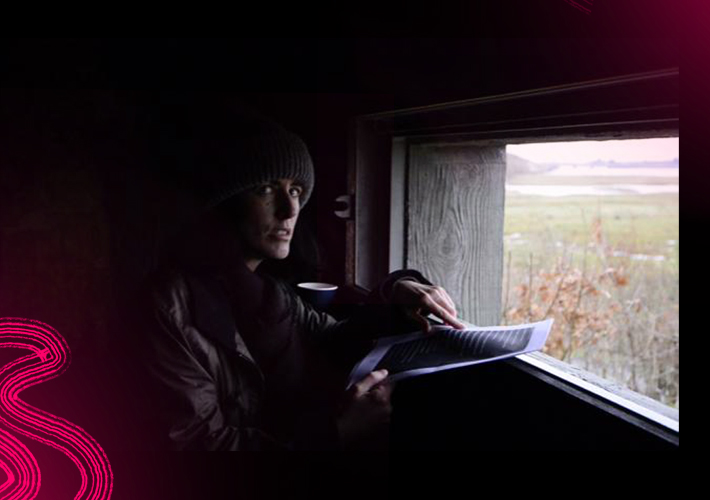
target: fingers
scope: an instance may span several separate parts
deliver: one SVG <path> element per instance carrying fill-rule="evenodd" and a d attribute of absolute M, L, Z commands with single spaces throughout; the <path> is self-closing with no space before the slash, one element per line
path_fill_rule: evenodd
<path fill-rule="evenodd" d="M 450 298 L 446 292 L 441 293 L 441 289 L 440 288 L 437 295 L 438 301 L 428 296 L 424 298 L 424 300 L 432 314 L 442 319 L 445 323 L 458 329 L 465 329 L 465 325 L 456 319 L 457 313 Z M 450 304 L 443 298 L 445 296 L 451 304 Z"/>
<path fill-rule="evenodd" d="M 445 310 L 451 315 L 457 316 L 456 315 L 455 305 L 445 290 L 439 286 L 433 286 L 425 297 L 425 301 L 429 299 L 429 305 L 432 305 L 439 309 L 443 308 Z"/>
<path fill-rule="evenodd" d="M 427 318 L 420 313 L 420 309 L 416 309 L 418 310 L 411 311 L 410 315 L 420 326 L 421 329 L 425 334 L 430 332 L 431 326 Z"/>
<path fill-rule="evenodd" d="M 447 311 L 454 317 L 456 317 L 457 313 L 455 305 L 453 301 L 448 294 L 443 288 L 437 287 L 440 294 L 442 296 L 447 307 Z"/>
<path fill-rule="evenodd" d="M 393 389 L 392 385 L 385 380 L 374 387 L 369 391 L 368 396 L 373 398 L 376 401 L 382 404 L 388 405 L 390 404 L 391 396 Z"/>
<path fill-rule="evenodd" d="M 459 329 L 464 329 L 466 326 L 457 319 L 457 313 L 455 305 L 453 301 L 445 290 L 441 287 L 437 287 L 437 288 L 447 305 L 446 312 L 448 313 L 448 317 L 441 316 L 448 324 L 455 327 Z"/>
<path fill-rule="evenodd" d="M 369 374 L 354 386 L 355 388 L 355 396 L 360 397 L 368 392 L 378 384 L 382 382 L 387 378 L 388 374 L 388 370 L 377 370 L 379 371 L 374 371 Z"/>
<path fill-rule="evenodd" d="M 447 324 L 458 329 L 466 329 L 465 325 L 461 322 L 457 320 L 457 312 L 454 302 L 444 288 L 440 286 L 427 285 L 412 281 L 401 280 L 397 282 L 398 288 L 398 293 L 397 300 L 408 309 L 410 315 L 420 326 L 422 331 L 426 333 L 430 332 L 430 324 L 426 317 L 430 313 L 440 318 Z"/>
<path fill-rule="evenodd" d="M 456 317 L 451 315 L 447 312 L 443 312 L 439 315 L 441 319 L 443 319 L 445 323 L 457 329 L 464 329 L 467 327 L 463 323 L 459 321 Z"/>

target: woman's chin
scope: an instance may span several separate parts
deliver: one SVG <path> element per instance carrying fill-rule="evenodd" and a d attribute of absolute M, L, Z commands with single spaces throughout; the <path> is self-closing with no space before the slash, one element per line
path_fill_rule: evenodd
<path fill-rule="evenodd" d="M 282 260 L 286 258 L 290 253 L 290 246 L 289 242 L 284 244 L 280 244 L 269 249 L 269 257 L 267 258 L 278 260 Z"/>

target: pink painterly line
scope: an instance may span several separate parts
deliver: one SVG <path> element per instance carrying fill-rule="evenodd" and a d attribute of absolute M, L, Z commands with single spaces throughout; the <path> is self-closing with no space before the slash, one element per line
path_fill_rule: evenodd
<path fill-rule="evenodd" d="M 79 448 L 82 453 L 90 459 L 92 458 L 91 453 L 81 441 L 77 441 L 71 433 L 67 434 L 66 426 L 62 420 L 52 416 L 49 426 L 41 424 L 35 421 L 33 426 L 30 418 L 15 409 L 13 403 L 22 403 L 17 397 L 18 389 L 12 390 L 8 398 L 8 392 L 17 382 L 17 373 L 24 375 L 31 383 L 26 383 L 20 386 L 20 391 L 24 388 L 56 375 L 68 363 L 65 359 L 60 364 L 56 362 L 46 367 L 50 377 L 32 377 L 28 375 L 39 370 L 22 369 L 17 371 L 11 369 L 22 365 L 29 361 L 34 362 L 29 366 L 36 366 L 36 356 L 32 355 L 19 359 L 3 368 L 3 372 L 12 371 L 14 376 L 6 378 L 3 382 L 0 400 L 7 408 L 12 416 L 26 424 L 29 419 L 31 428 L 43 427 L 45 432 L 49 433 L 52 438 L 66 442 L 68 437 L 69 444 L 74 448 Z M 87 477 L 81 462 L 69 448 L 41 437 L 15 425 L 3 418 L 4 422 L 17 431 L 59 449 L 69 456 L 79 469 L 82 477 L 82 488 L 76 498 L 80 498 L 86 488 Z M 28 410 L 24 412 L 36 418 L 37 414 Z M 97 467 L 95 461 L 91 460 L 90 467 Z M 53 424 L 58 427 L 64 427 L 65 429 L 52 429 Z M 28 344 L 27 348 L 39 352 L 32 346 Z M 65 358 L 62 356 L 54 356 L 55 360 Z M 21 382 L 24 377 L 19 377 Z M 42 358 L 47 359 L 46 355 Z"/>
<path fill-rule="evenodd" d="M 68 456 L 75 464 L 79 470 L 81 477 L 81 482 L 82 486 L 78 495 L 80 497 L 86 488 L 87 482 L 87 477 L 82 462 L 70 449 L 60 445 L 53 440 L 59 440 L 66 443 L 67 440 L 63 434 L 54 432 L 53 426 L 58 423 L 60 427 L 64 427 L 61 421 L 58 422 L 51 420 L 49 425 L 43 424 L 30 425 L 30 428 L 36 432 L 42 430 L 49 435 L 50 439 L 44 438 L 32 432 L 17 426 L 0 415 L 0 421 L 18 432 L 50 446 L 57 448 Z M 8 385 L 15 381 L 17 377 L 9 377 L 5 383 L 0 389 L 0 404 L 4 405 L 6 410 L 17 420 L 27 420 L 25 413 L 37 418 L 37 416 L 32 407 L 27 407 L 26 411 L 16 411 L 19 405 L 27 406 L 18 399 L 16 393 L 20 391 L 12 391 L 8 396 Z M 5 366 L 0 374 L 5 371 L 8 371 L 19 366 L 21 374 L 26 371 L 20 367 L 27 361 L 34 361 L 34 356 L 27 356 Z M 79 442 L 79 448 L 85 453 L 87 452 L 86 448 Z M 76 443 L 74 442 L 70 439 L 68 445 L 76 447 Z"/>
<path fill-rule="evenodd" d="M 54 439 L 69 443 L 72 448 L 77 448 L 91 462 L 89 466 L 94 469 L 98 465 L 91 453 L 80 439 L 76 440 L 76 429 L 67 428 L 66 422 L 51 415 L 45 414 L 50 416 L 49 425 L 46 426 L 47 418 L 43 418 L 44 422 L 34 422 L 35 426 L 29 425 L 36 430 L 40 427 Z M 18 383 L 17 370 L 13 370 L 15 376 L 7 378 L 4 383 L 1 401 L 7 406 L 12 416 L 19 420 L 33 420 L 20 412 L 14 410 L 12 402 L 22 403 L 17 397 L 17 393 L 26 387 L 40 382 L 42 377 L 32 377 L 28 375 L 36 373 L 36 369 L 19 370 L 27 381 L 23 384 L 21 383 L 19 390 L 14 386 Z M 15 430 L 56 448 L 68 455 L 79 469 L 82 477 L 82 487 L 76 498 L 80 498 L 86 488 L 87 482 L 87 476 L 81 462 L 70 449 L 55 442 L 36 435 L 5 420 Z M 29 361 L 34 362 L 33 365 L 37 365 L 35 356 L 28 356 L 11 364 L 13 368 Z M 55 363 L 52 370 L 47 370 L 51 376 L 56 376 L 56 372 L 62 369 L 66 363 Z M 37 418 L 42 416 L 35 413 L 34 409 L 23 404 L 25 412 L 31 416 Z M 93 488 L 92 493 L 96 493 L 96 489 L 101 489 L 100 483 Z M 16 389 L 10 391 L 10 396 L 8 397 L 8 388 Z M 54 356 L 55 360 L 63 356 Z M 88 498 L 96 498 L 95 494 Z M 47 359 L 46 355 L 41 358 Z M 22 377 L 19 382 L 23 382 Z"/>
<path fill-rule="evenodd" d="M 70 350 L 64 338 L 50 326 L 37 321 L 20 318 L 1 318 L 0 323 L 0 347 L 17 347 L 30 350 L 33 354 L 18 359 L 4 366 L 0 371 L 0 421 L 14 431 L 60 450 L 76 465 L 81 477 L 81 487 L 74 499 L 103 500 L 110 498 L 113 487 L 113 476 L 109 461 L 100 445 L 79 426 L 42 410 L 28 405 L 18 397 L 24 389 L 56 377 L 65 371 L 70 363 Z M 0 493 L 8 487 L 8 482 L 17 481 L 18 485 L 24 492 L 22 496 L 2 497 L 7 498 L 27 499 L 35 497 L 41 483 L 41 474 L 31 453 L 9 434 L 0 431 L 0 455 L 7 456 L 18 471 L 16 479 L 6 462 L 0 462 L 9 479 L 0 488 Z M 35 484 L 36 488 L 30 491 L 29 487 Z M 26 465 L 30 456 L 31 466 Z M 37 479 L 32 483 L 33 473 Z M 2 441 L 2 437 L 11 438 Z M 17 457 L 24 457 L 24 462 Z"/>
<path fill-rule="evenodd" d="M 7 432 L 0 430 L 0 455 L 9 461 L 0 460 L 0 466 L 6 474 L 7 479 L 0 488 L 0 494 L 9 489 L 1 498 L 6 499 L 15 499 L 34 498 L 39 490 L 41 484 L 39 467 L 34 457 L 24 445 Z"/>
<path fill-rule="evenodd" d="M 582 12 L 588 15 L 591 15 L 592 0 L 563 0 L 567 3 L 576 8 Z M 578 2 L 583 2 L 589 5 L 589 7 L 585 7 Z"/>

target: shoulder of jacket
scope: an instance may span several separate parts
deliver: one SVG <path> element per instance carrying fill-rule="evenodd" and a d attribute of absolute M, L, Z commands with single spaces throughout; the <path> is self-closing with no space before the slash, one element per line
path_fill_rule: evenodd
<path fill-rule="evenodd" d="M 152 272 L 144 282 L 139 292 L 138 300 L 140 313 L 149 321 L 157 320 L 166 325 L 172 325 L 182 330 L 185 325 L 192 323 L 192 313 L 190 305 L 192 303 L 191 294 L 184 274 L 177 269 L 167 268 L 161 268 Z"/>
<path fill-rule="evenodd" d="M 189 300 L 189 289 L 184 271 L 179 270 L 175 268 L 162 268 L 157 270 L 149 277 L 143 290 L 145 297 L 152 307 L 169 307 L 179 304 L 186 304 Z"/>

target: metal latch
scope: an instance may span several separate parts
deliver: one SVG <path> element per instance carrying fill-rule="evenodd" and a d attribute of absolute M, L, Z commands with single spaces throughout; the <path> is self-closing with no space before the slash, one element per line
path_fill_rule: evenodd
<path fill-rule="evenodd" d="M 340 218 L 349 220 L 353 218 L 354 214 L 354 195 L 341 195 L 334 200 L 336 204 L 340 204 L 341 208 L 334 211 L 335 215 Z"/>

